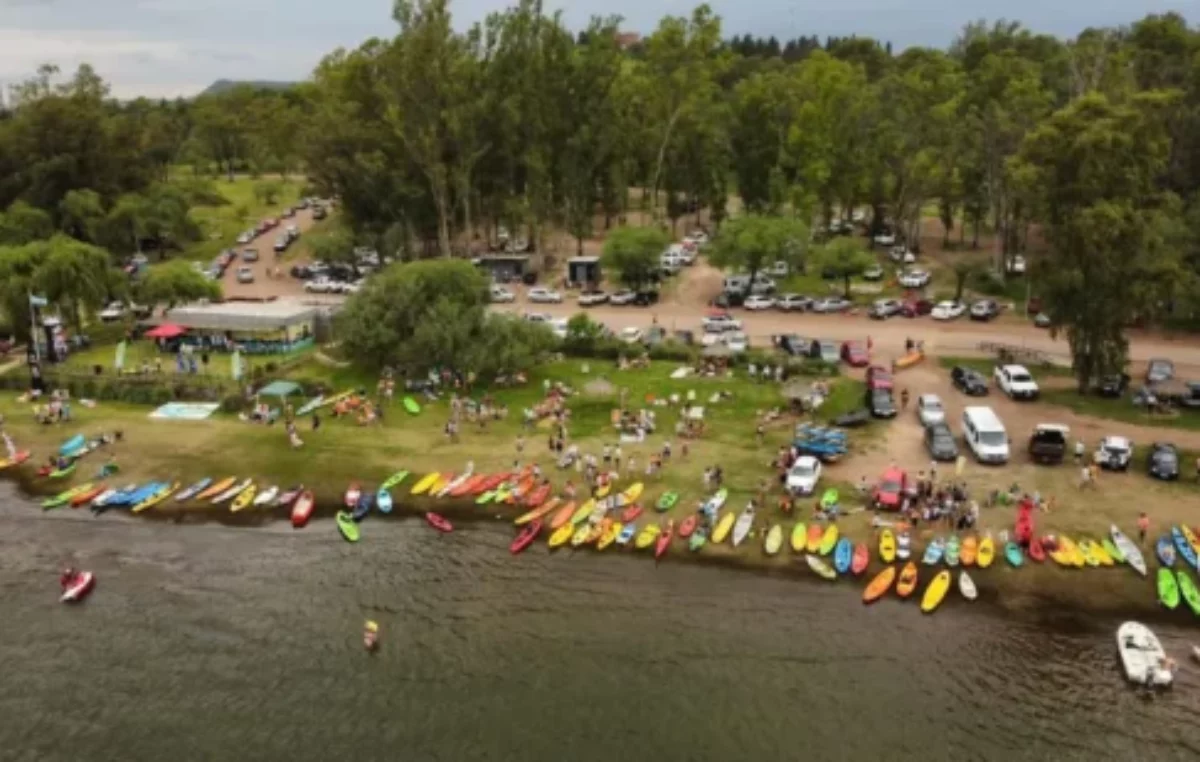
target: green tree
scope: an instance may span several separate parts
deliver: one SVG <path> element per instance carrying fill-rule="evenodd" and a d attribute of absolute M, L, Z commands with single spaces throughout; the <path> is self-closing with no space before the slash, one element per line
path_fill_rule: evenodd
<path fill-rule="evenodd" d="M 850 287 L 852 278 L 863 273 L 867 269 L 876 263 L 875 258 L 859 241 L 845 237 L 838 237 L 817 248 L 810 257 L 813 267 L 823 272 L 831 272 L 843 281 L 843 295 L 850 299 L 851 292 Z"/>
<path fill-rule="evenodd" d="M 962 302 L 965 286 L 969 278 L 978 273 L 980 269 L 977 264 L 967 259 L 960 258 L 955 261 L 953 265 L 953 270 L 955 278 L 955 291 L 954 302 Z"/>
<path fill-rule="evenodd" d="M 95 243 L 105 216 L 103 201 L 98 193 L 90 189 L 78 189 L 67 192 L 59 206 L 59 223 L 63 232 L 74 238 Z"/>
<path fill-rule="evenodd" d="M 713 265 L 729 270 L 747 272 L 752 282 L 757 273 L 778 261 L 786 262 L 791 268 L 800 269 L 809 239 L 808 227 L 799 220 L 789 218 L 754 215 L 747 215 L 730 220 L 724 225 L 714 240 L 708 256 Z"/>
<path fill-rule="evenodd" d="M 276 204 L 283 188 L 282 183 L 276 180 L 260 180 L 255 183 L 253 187 L 253 192 L 255 197 L 261 204 L 270 205 Z"/>
<path fill-rule="evenodd" d="M 180 260 L 175 260 L 151 267 L 137 286 L 137 299 L 148 305 L 165 304 L 169 309 L 181 303 L 193 302 L 203 299 L 216 300 L 221 298 L 222 292 L 220 283 L 207 277 L 193 267 L 192 263 Z"/>
<path fill-rule="evenodd" d="M 601 263 L 603 267 L 615 272 L 619 281 L 631 289 L 638 289 L 657 281 L 661 269 L 660 260 L 670 241 L 665 232 L 653 227 L 619 227 L 610 232 L 604 243 Z"/>
<path fill-rule="evenodd" d="M 123 289 L 126 281 L 124 274 L 112 267 L 108 251 L 60 234 L 29 245 L 36 248 L 32 255 L 38 265 L 32 274 L 32 287 L 53 303 L 61 305 L 75 326 L 82 327 L 89 316 L 106 304 L 113 295 Z"/>
<path fill-rule="evenodd" d="M 22 201 L 17 201 L 10 205 L 0 216 L 0 245 L 11 246 L 47 238 L 53 234 L 54 228 L 53 221 L 49 214 L 42 210 Z"/>

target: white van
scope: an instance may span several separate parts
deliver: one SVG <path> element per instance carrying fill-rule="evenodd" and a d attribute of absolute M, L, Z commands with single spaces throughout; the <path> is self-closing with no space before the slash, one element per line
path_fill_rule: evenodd
<path fill-rule="evenodd" d="M 1010 457 L 1009 438 L 1003 424 L 991 407 L 965 407 L 962 417 L 963 436 L 966 444 L 973 452 L 979 462 L 989 464 L 1006 464 Z"/>

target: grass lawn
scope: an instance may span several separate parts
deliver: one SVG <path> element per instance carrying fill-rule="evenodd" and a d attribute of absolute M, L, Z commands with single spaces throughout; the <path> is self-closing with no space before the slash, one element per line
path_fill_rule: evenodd
<path fill-rule="evenodd" d="M 1042 391 L 1041 398 L 1045 403 L 1061 405 L 1080 414 L 1143 426 L 1194 431 L 1200 431 L 1200 411 L 1180 410 L 1172 414 L 1160 415 L 1150 414 L 1143 408 L 1134 406 L 1128 398 L 1113 399 L 1090 395 L 1080 395 L 1073 389 L 1055 389 Z"/>
<path fill-rule="evenodd" d="M 230 202 L 226 205 L 194 207 L 191 215 L 201 228 L 202 239 L 186 248 L 180 256 L 187 259 L 206 262 L 214 258 L 219 252 L 233 244 L 239 234 L 264 218 L 276 216 L 281 210 L 297 201 L 305 182 L 303 177 L 253 179 L 247 176 L 236 176 L 232 182 L 224 178 L 213 179 L 216 190 Z M 279 196 L 273 204 L 262 204 L 254 194 L 255 185 L 263 180 L 277 181 L 280 188 Z"/>

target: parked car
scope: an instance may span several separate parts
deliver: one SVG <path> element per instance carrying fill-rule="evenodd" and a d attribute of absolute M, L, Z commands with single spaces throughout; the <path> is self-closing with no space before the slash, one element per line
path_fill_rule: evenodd
<path fill-rule="evenodd" d="M 916 260 L 915 254 L 902 245 L 897 245 L 891 249 L 889 256 L 894 262 L 902 264 L 913 264 Z"/>
<path fill-rule="evenodd" d="M 883 419 L 896 417 L 898 411 L 895 404 L 890 388 L 869 388 L 866 393 L 866 404 L 868 409 L 873 417 Z"/>
<path fill-rule="evenodd" d="M 979 371 L 963 366 L 954 366 L 951 371 L 951 382 L 954 387 L 968 396 L 986 396 L 990 393 L 986 379 Z"/>
<path fill-rule="evenodd" d="M 784 294 L 775 301 L 775 307 L 783 311 L 804 311 L 812 304 L 812 300 L 807 296 L 795 294 Z"/>
<path fill-rule="evenodd" d="M 831 296 L 820 299 L 813 302 L 811 309 L 814 313 L 834 313 L 843 312 L 851 308 L 852 302 L 842 297 Z"/>
<path fill-rule="evenodd" d="M 786 278 L 790 272 L 790 267 L 787 262 L 781 260 L 775 262 L 773 265 L 765 269 L 767 273 L 778 278 Z"/>
<path fill-rule="evenodd" d="M 1008 262 L 1007 269 L 1010 274 L 1024 274 L 1026 271 L 1026 262 L 1023 256 L 1019 255 L 1016 255 Z"/>
<path fill-rule="evenodd" d="M 946 418 L 944 406 L 939 396 L 935 394 L 923 394 L 917 397 L 916 406 L 916 415 L 923 426 L 928 427 L 938 423 L 945 423 Z"/>
<path fill-rule="evenodd" d="M 1131 378 L 1128 374 L 1122 373 L 1103 377 L 1094 387 L 1094 391 L 1098 396 L 1110 398 L 1119 398 L 1123 397 L 1129 386 Z"/>
<path fill-rule="evenodd" d="M 970 319 L 980 321 L 990 321 L 999 315 L 1000 311 L 999 305 L 995 300 L 989 299 L 985 299 L 975 302 L 970 309 Z"/>
<path fill-rule="evenodd" d="M 821 361 L 835 365 L 840 361 L 840 346 L 838 342 L 831 340 L 816 340 L 811 344 L 810 351 L 810 356 Z"/>
<path fill-rule="evenodd" d="M 900 312 L 901 316 L 908 318 L 914 318 L 930 314 L 934 306 L 931 300 L 920 298 L 910 298 L 903 302 Z"/>
<path fill-rule="evenodd" d="M 1051 317 L 1046 313 L 1042 312 L 1037 314 L 1034 318 L 1033 322 L 1035 327 L 1042 328 L 1049 328 L 1051 325 Z"/>
<path fill-rule="evenodd" d="M 739 330 L 725 334 L 725 343 L 729 350 L 736 353 L 744 352 L 749 349 L 750 343 L 746 334 Z"/>
<path fill-rule="evenodd" d="M 950 428 L 945 422 L 938 422 L 926 427 L 924 431 L 924 441 L 927 450 L 933 460 L 943 462 L 949 462 L 957 460 L 958 454 L 957 444 Z"/>
<path fill-rule="evenodd" d="M 1154 358 L 1149 361 L 1146 373 L 1146 382 L 1152 384 L 1160 383 L 1168 381 L 1174 378 L 1175 374 L 1175 367 L 1171 360 L 1163 358 Z"/>
<path fill-rule="evenodd" d="M 1147 460 L 1147 469 L 1150 476 L 1163 480 L 1173 480 L 1178 479 L 1180 472 L 1179 454 L 1175 445 L 1165 442 L 1156 442 L 1151 444 Z"/>
<path fill-rule="evenodd" d="M 742 330 L 742 322 L 725 313 L 706 315 L 701 322 L 704 331 L 710 333 L 722 333 L 728 331 Z"/>
<path fill-rule="evenodd" d="M 893 466 L 885 470 L 873 492 L 873 501 L 876 507 L 884 509 L 899 511 L 903 504 L 904 498 L 908 491 L 907 473 L 898 467 Z"/>
<path fill-rule="evenodd" d="M 248 266 L 240 266 L 237 271 L 236 278 L 239 283 L 248 284 L 254 282 L 254 274 L 252 268 Z"/>
<path fill-rule="evenodd" d="M 893 376 L 891 372 L 882 366 L 874 365 L 869 367 L 866 373 L 866 383 L 869 388 L 875 388 L 892 389 L 894 384 Z"/>
<path fill-rule="evenodd" d="M 873 319 L 884 320 L 900 313 L 902 308 L 902 304 L 899 300 L 886 298 L 876 300 L 872 305 L 868 314 Z"/>
<path fill-rule="evenodd" d="M 852 367 L 866 367 L 869 363 L 869 355 L 866 344 L 861 341 L 847 341 L 842 344 L 841 355 L 842 360 Z"/>
<path fill-rule="evenodd" d="M 562 295 L 555 290 L 542 287 L 536 287 L 529 290 L 528 294 L 528 298 L 531 303 L 562 303 L 563 299 Z"/>
<path fill-rule="evenodd" d="M 896 242 L 896 238 L 893 233 L 884 231 L 874 236 L 873 241 L 876 245 L 883 246 L 893 246 Z"/>
<path fill-rule="evenodd" d="M 787 334 L 779 336 L 772 336 L 772 344 L 791 356 L 809 356 L 812 344 L 811 340 L 795 334 Z"/>
<path fill-rule="evenodd" d="M 881 265 L 875 264 L 863 271 L 862 276 L 863 279 L 869 281 L 878 281 L 883 279 L 884 275 L 884 270 Z"/>
<path fill-rule="evenodd" d="M 943 301 L 936 304 L 931 311 L 931 317 L 935 320 L 954 320 L 963 316 L 966 312 L 966 307 L 962 302 L 947 301 Z"/>
<path fill-rule="evenodd" d="M 291 277 L 301 280 L 307 280 L 313 277 L 313 271 L 309 265 L 298 264 L 300 265 L 294 265 L 290 268 L 289 273 Z"/>
<path fill-rule="evenodd" d="M 997 385 L 1006 395 L 1015 400 L 1035 400 L 1039 395 L 1039 388 L 1033 377 L 1024 366 L 1014 364 L 998 366 L 994 369 L 994 377 Z"/>
<path fill-rule="evenodd" d="M 501 285 L 492 285 L 490 289 L 490 301 L 494 303 L 511 303 L 515 301 L 515 295 L 512 291 Z"/>
<path fill-rule="evenodd" d="M 745 309 L 749 310 L 758 311 L 770 309 L 775 306 L 775 301 L 768 296 L 752 295 L 744 303 Z"/>
<path fill-rule="evenodd" d="M 1094 462 L 1103 469 L 1118 471 L 1126 471 L 1132 461 L 1133 451 L 1133 444 L 1129 439 L 1119 436 L 1106 436 L 1101 441 L 1093 456 Z"/>
<path fill-rule="evenodd" d="M 274 243 L 273 248 L 276 253 L 282 253 L 288 248 L 291 242 L 290 238 L 286 236 L 278 236 Z"/>
<path fill-rule="evenodd" d="M 245 262 L 255 262 L 259 260 L 259 254 L 256 248 L 247 248 L 242 251 L 241 259 Z"/>
<path fill-rule="evenodd" d="M 606 303 L 609 297 L 604 291 L 584 291 L 579 294 L 577 299 L 579 306 L 583 307 L 600 305 Z"/>
<path fill-rule="evenodd" d="M 635 300 L 637 295 L 634 291 L 627 289 L 622 289 L 611 294 L 609 298 L 609 304 L 616 306 L 631 305 Z"/>
<path fill-rule="evenodd" d="M 126 308 L 124 303 L 119 301 L 115 301 L 108 304 L 99 314 L 100 319 L 104 322 L 111 322 L 122 319 L 126 313 Z"/>
<path fill-rule="evenodd" d="M 317 221 L 325 219 L 327 216 L 327 209 L 322 205 L 315 205 L 312 210 L 312 218 Z"/>
<path fill-rule="evenodd" d="M 1035 462 L 1050 464 L 1058 464 L 1062 462 L 1067 452 L 1069 436 L 1069 428 L 1063 425 L 1053 424 L 1037 424 L 1030 439 L 1028 451 L 1031 459 Z"/>
<path fill-rule="evenodd" d="M 641 329 L 636 327 L 627 327 L 622 329 L 619 335 L 620 339 L 627 343 L 636 343 L 641 341 L 643 337 L 643 333 Z"/>
<path fill-rule="evenodd" d="M 801 496 L 808 496 L 814 493 L 821 474 L 822 467 L 820 462 L 817 458 L 806 455 L 799 456 L 787 473 L 786 484 L 788 491 L 794 495 Z"/>
<path fill-rule="evenodd" d="M 341 283 L 323 276 L 305 282 L 304 291 L 311 293 L 339 293 L 342 289 Z"/>
<path fill-rule="evenodd" d="M 931 281 L 931 274 L 922 270 L 911 270 L 901 275 L 898 280 L 899 284 L 905 288 L 922 288 L 928 285 Z"/>

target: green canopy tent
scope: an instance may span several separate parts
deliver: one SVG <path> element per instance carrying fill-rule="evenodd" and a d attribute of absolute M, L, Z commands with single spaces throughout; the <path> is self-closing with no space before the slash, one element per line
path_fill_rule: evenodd
<path fill-rule="evenodd" d="M 282 401 L 294 394 L 302 394 L 302 390 L 299 384 L 293 382 L 280 380 L 272 382 L 258 391 L 258 395 L 264 397 L 277 397 Z"/>

